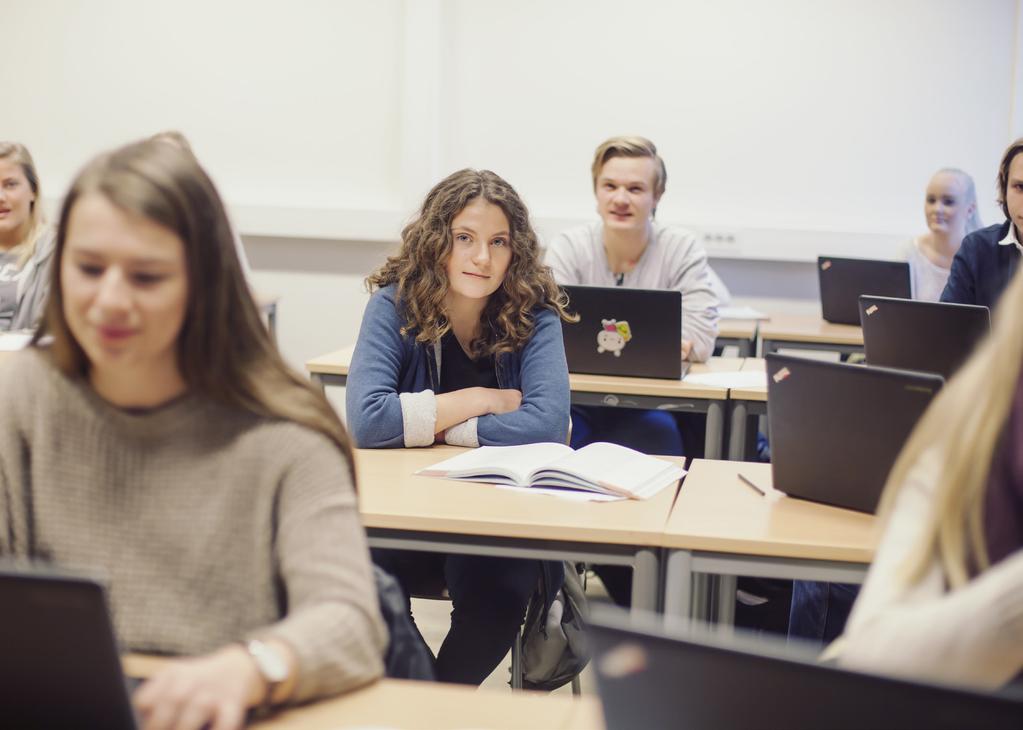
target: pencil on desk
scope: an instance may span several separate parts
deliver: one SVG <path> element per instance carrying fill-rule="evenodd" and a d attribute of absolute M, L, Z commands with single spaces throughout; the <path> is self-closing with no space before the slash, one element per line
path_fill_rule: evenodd
<path fill-rule="evenodd" d="M 757 485 L 751 480 L 747 477 L 741 473 L 739 473 L 738 476 L 740 480 L 749 486 L 762 496 L 766 497 L 767 495 L 766 491 Z"/>

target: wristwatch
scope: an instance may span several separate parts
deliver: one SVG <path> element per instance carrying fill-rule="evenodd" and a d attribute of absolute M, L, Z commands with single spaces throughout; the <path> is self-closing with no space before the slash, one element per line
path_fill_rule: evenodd
<path fill-rule="evenodd" d="M 271 646 L 257 639 L 242 643 L 253 661 L 266 684 L 266 691 L 260 709 L 269 709 L 272 705 L 274 696 L 279 686 L 287 680 L 289 672 L 286 660 Z"/>

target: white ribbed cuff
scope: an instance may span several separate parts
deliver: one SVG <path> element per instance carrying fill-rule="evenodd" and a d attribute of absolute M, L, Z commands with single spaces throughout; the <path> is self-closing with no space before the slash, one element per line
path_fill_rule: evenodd
<path fill-rule="evenodd" d="M 404 446 L 407 448 L 429 446 L 433 444 L 435 439 L 436 411 L 436 396 L 432 390 L 427 390 L 416 393 L 400 393 L 399 398 L 402 411 Z"/>
<path fill-rule="evenodd" d="M 447 429 L 445 433 L 445 440 L 446 444 L 474 448 L 479 446 L 477 431 L 477 427 L 478 417 L 473 417 L 465 421 Z"/>

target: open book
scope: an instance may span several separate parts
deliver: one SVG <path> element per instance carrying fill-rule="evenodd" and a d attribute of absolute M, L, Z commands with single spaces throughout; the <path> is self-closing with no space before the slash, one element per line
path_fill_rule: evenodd
<path fill-rule="evenodd" d="M 651 497 L 665 487 L 676 484 L 685 472 L 679 465 L 656 458 L 616 444 L 597 442 L 575 451 L 561 443 L 542 443 L 502 447 L 486 446 L 470 450 L 416 472 L 422 475 L 523 487 L 549 487 L 583 490 L 625 498 L 640 499 Z"/>

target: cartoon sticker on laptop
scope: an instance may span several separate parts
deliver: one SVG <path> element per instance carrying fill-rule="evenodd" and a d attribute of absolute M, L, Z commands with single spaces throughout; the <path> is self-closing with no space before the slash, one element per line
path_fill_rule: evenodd
<path fill-rule="evenodd" d="M 624 320 L 620 322 L 615 319 L 602 319 L 602 328 L 597 335 L 597 353 L 612 352 L 615 357 L 619 357 L 627 342 L 632 339 L 631 329 L 628 322 Z"/>

